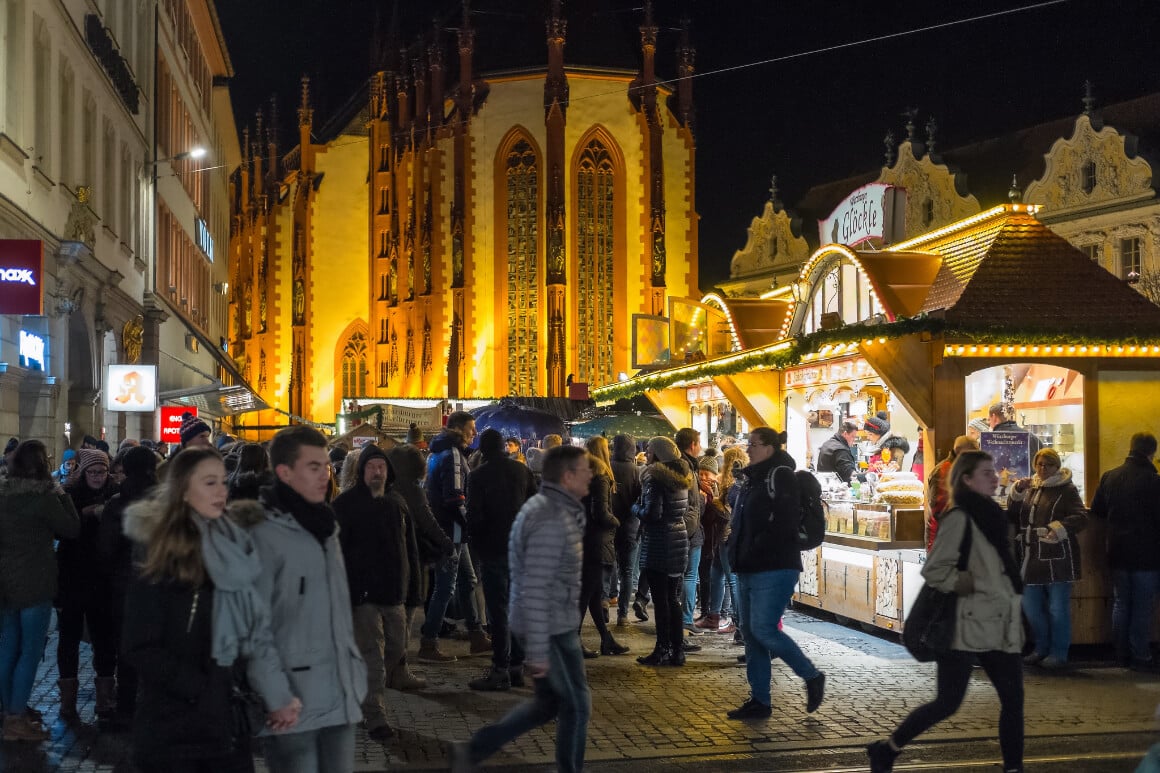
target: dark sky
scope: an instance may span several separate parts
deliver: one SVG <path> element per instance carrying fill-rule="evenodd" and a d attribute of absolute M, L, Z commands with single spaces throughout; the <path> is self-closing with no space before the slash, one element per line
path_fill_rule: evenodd
<path fill-rule="evenodd" d="M 662 76 L 672 75 L 674 24 L 682 13 L 691 12 L 696 59 L 697 207 L 700 213 L 701 284 L 706 288 L 727 275 L 731 254 L 744 245 L 748 222 L 762 211 L 771 174 L 777 173 L 782 200 L 791 205 L 812 185 L 879 168 L 883 158 L 883 137 L 888 129 L 901 139 L 905 108 L 918 108 L 920 127 L 933 115 L 938 124 L 938 144 L 943 149 L 1002 134 L 1016 128 L 1080 113 L 1083 80 L 1092 79 L 1098 103 L 1116 102 L 1160 89 L 1160 4 L 1152 0 L 1071 0 L 1053 4 L 1022 0 L 897 1 L 831 0 L 657 0 L 655 7 L 662 36 L 657 57 Z M 396 0 L 216 0 L 236 75 L 231 86 L 239 126 L 252 124 L 254 111 L 276 94 L 284 138 L 293 125 L 300 75 L 311 74 L 317 126 L 336 111 L 369 73 L 375 42 L 384 39 Z M 454 27 L 458 0 L 398 0 L 399 26 L 409 41 L 431 28 L 433 16 Z M 472 0 L 481 24 L 507 18 L 528 28 L 513 9 L 526 9 L 527 17 L 542 17 L 549 0 Z M 1017 8 L 1029 10 L 828 51 L 823 49 Z M 620 21 L 642 18 L 631 0 L 579 0 L 564 3 L 565 15 L 580 2 L 615 6 Z M 792 55 L 784 61 L 753 63 Z"/>

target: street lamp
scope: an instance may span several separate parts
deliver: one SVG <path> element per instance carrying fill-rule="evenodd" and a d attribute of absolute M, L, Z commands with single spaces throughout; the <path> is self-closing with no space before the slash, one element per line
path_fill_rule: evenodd
<path fill-rule="evenodd" d="M 187 159 L 200 159 L 206 156 L 208 151 L 203 146 L 196 146 L 188 150 L 183 151 L 172 156 L 158 159 L 147 163 L 149 167 L 155 169 L 156 165 L 161 163 L 179 161 Z"/>

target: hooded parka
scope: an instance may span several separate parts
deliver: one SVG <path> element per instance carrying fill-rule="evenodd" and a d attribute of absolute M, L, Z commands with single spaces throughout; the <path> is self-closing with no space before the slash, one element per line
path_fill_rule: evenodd
<path fill-rule="evenodd" d="M 647 466 L 642 473 L 642 498 L 638 509 L 643 527 L 641 569 L 664 573 L 670 576 L 684 575 L 688 560 L 689 544 L 685 521 L 689 503 L 689 491 L 694 485 L 693 476 L 684 460 L 678 459 L 670 462 L 655 462 Z"/>

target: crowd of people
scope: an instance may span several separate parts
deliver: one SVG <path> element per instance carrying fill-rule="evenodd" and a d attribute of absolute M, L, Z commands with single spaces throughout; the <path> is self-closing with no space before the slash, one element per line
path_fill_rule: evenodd
<path fill-rule="evenodd" d="M 55 608 L 59 635 L 57 667 L 61 719 L 77 722 L 79 646 L 85 631 L 92 646 L 98 724 L 103 732 L 131 731 L 135 762 L 144 771 L 251 771 L 256 741 L 271 772 L 351 770 L 357 725 L 379 742 L 391 739 L 387 690 L 422 690 L 427 682 L 412 671 L 407 652 L 435 666 L 456 659 L 439 645 L 450 635 L 464 636 L 472 653 L 490 654 L 490 667 L 466 687 L 486 692 L 533 685 L 532 697 L 452 749 L 453 770 L 472 770 L 517 735 L 555 719 L 559 769 L 581 770 L 591 706 L 583 660 L 630 653 L 613 632 L 654 615 L 655 646 L 635 659 L 644 668 L 682 667 L 704 633 L 728 636 L 742 646 L 749 692 L 727 718 L 757 721 L 772 716 L 771 660 L 779 658 L 801 679 L 808 713 L 826 699 L 826 677 L 782 628 L 781 620 L 803 569 L 797 540 L 800 521 L 785 434 L 759 426 L 737 446 L 704 450 L 694 429 L 640 441 L 624 434 L 572 446 L 552 435 L 533 448 L 490 428 L 477 435 L 472 414 L 455 411 L 432 441 L 343 449 L 307 425 L 282 429 L 266 445 L 211 438 L 210 426 L 187 414 L 178 451 L 166 459 L 150 445 L 125 440 L 114 455 L 91 437 L 54 472 L 43 442 L 10 442 L 0 476 L 0 674 L 4 741 L 40 742 L 49 736 L 29 696 Z M 868 747 L 873 771 L 889 771 L 904 745 L 958 708 L 974 665 L 981 664 L 1000 694 L 1000 741 L 1006 771 L 1022 771 L 1022 675 L 1025 664 L 1056 671 L 1067 666 L 1070 588 L 1080 575 L 1078 534 L 1089 516 L 1057 452 L 1045 447 L 1034 456 L 1034 477 L 1014 482 L 1006 511 L 993 501 L 998 479 L 992 459 L 965 435 L 929 477 L 933 526 L 925 582 L 961 597 L 952 651 L 938 659 L 937 697 L 911 713 L 891 736 Z M 1124 465 L 1103 477 L 1089 515 L 1108 520 L 1117 653 L 1131 666 L 1151 670 L 1150 625 L 1160 574 L 1160 488 L 1154 436 L 1139 434 Z M 600 639 L 591 648 L 580 638 L 585 615 Z M 858 428 L 842 425 L 835 437 L 845 440 Z M 1030 648 L 1024 643 L 1023 618 L 1034 635 Z M 416 651 L 410 634 L 422 609 Z"/>

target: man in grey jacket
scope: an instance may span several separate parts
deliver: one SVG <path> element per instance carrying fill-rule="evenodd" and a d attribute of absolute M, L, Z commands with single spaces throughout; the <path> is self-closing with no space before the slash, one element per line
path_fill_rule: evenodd
<path fill-rule="evenodd" d="M 362 718 L 360 705 L 367 692 L 366 668 L 354 638 L 349 590 L 333 511 L 325 500 L 331 475 L 325 436 L 309 426 L 294 426 L 279 431 L 272 440 L 269 451 L 277 482 L 261 490 L 260 499 L 267 517 L 251 531 L 263 568 L 256 585 L 259 594 L 268 604 L 278 663 L 252 659 L 247 670 L 252 684 L 271 706 L 289 706 L 297 698 L 301 703 L 296 725 L 293 716 L 282 716 L 285 710 L 272 711 L 265 735 L 265 763 L 272 773 L 342 773 L 354 770 L 355 726 Z"/>
<path fill-rule="evenodd" d="M 452 744 L 452 770 L 461 773 L 472 770 L 508 742 L 534 728 L 556 718 L 557 769 L 566 773 L 582 770 L 590 706 L 590 700 L 579 636 L 580 619 L 579 604 L 585 511 L 580 499 L 587 495 L 592 474 L 585 450 L 575 446 L 558 446 L 545 455 L 542 488 L 521 509 L 512 527 L 508 548 L 511 579 L 511 633 L 521 640 L 526 655 L 525 670 L 535 681 L 534 697 L 518 706 L 497 722 L 479 729 L 469 741 Z"/>

